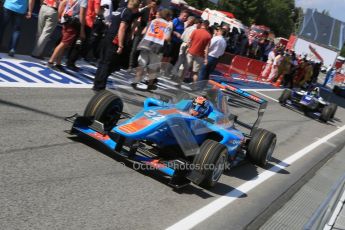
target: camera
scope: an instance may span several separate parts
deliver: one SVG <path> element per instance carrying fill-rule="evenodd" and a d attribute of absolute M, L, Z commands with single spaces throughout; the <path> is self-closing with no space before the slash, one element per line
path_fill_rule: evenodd
<path fill-rule="evenodd" d="M 80 39 L 78 39 L 75 44 L 78 46 L 81 46 L 82 44 L 82 40 Z"/>
<path fill-rule="evenodd" d="M 64 25 L 69 25 L 74 27 L 77 28 L 80 26 L 80 22 L 79 18 L 71 16 L 67 14 L 64 14 L 63 16 L 63 20 L 60 22 Z"/>

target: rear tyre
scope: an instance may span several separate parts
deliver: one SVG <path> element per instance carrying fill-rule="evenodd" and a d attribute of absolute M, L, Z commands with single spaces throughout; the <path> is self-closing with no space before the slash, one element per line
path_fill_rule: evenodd
<path fill-rule="evenodd" d="M 321 113 L 320 120 L 324 122 L 328 122 L 331 118 L 332 115 L 334 111 L 332 107 L 329 105 L 327 106 L 326 106 L 322 109 Z"/>
<path fill-rule="evenodd" d="M 335 85 L 337 86 L 334 86 L 333 91 L 334 94 L 339 95 L 340 95 L 341 90 L 339 86 Z"/>
<path fill-rule="evenodd" d="M 268 131 L 264 129 L 257 129 L 249 142 L 247 155 L 252 162 L 262 167 L 265 167 L 270 159 L 273 153 L 276 143 L 277 139 L 275 134 Z"/>
<path fill-rule="evenodd" d="M 285 89 L 282 93 L 278 100 L 280 104 L 285 105 L 288 99 L 289 100 L 291 97 L 291 90 L 287 89 Z"/>
<path fill-rule="evenodd" d="M 120 118 L 121 114 L 123 110 L 123 102 L 119 97 L 112 93 L 108 91 L 104 90 L 95 95 L 89 102 L 84 111 L 84 116 L 88 117 L 92 117 L 96 120 L 104 124 L 104 129 L 107 131 L 111 130 L 117 123 Z"/>
<path fill-rule="evenodd" d="M 329 105 L 332 109 L 332 113 L 330 119 L 333 119 L 335 116 L 336 110 L 337 112 L 337 106 L 338 108 L 337 104 L 333 103 L 332 103 Z"/>
<path fill-rule="evenodd" d="M 200 148 L 200 153 L 195 156 L 193 161 L 193 165 L 198 172 L 198 173 L 202 174 L 204 179 L 199 183 L 200 186 L 208 188 L 215 186 L 223 173 L 227 162 L 227 148 L 223 145 L 215 141 L 207 139 L 203 143 Z"/>

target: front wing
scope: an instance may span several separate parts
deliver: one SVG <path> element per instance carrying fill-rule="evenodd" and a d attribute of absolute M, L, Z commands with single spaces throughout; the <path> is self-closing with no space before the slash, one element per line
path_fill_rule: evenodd
<path fill-rule="evenodd" d="M 138 163 L 143 165 L 150 166 L 145 168 L 150 168 L 157 170 L 170 177 L 171 177 L 169 184 L 170 185 L 175 188 L 180 188 L 185 186 L 190 183 L 191 179 L 187 179 L 190 173 L 187 169 L 189 168 L 185 166 L 189 163 L 181 159 L 168 160 L 166 161 L 157 157 L 150 156 L 146 156 L 144 152 L 148 153 L 146 149 L 140 148 L 136 148 L 135 151 L 127 146 L 126 147 L 127 143 L 130 147 L 131 144 L 126 142 L 125 138 L 118 135 L 112 132 L 104 132 L 104 130 L 101 123 L 97 121 L 92 122 L 92 119 L 85 117 L 81 117 L 76 114 L 72 117 L 65 119 L 68 121 L 73 122 L 72 129 L 67 133 L 73 134 L 79 136 L 85 136 L 97 141 L 115 153 L 124 158 L 132 162 Z M 197 175 L 197 179 L 195 176 L 195 172 L 193 175 L 196 180 L 192 182 L 201 181 L 204 175 Z"/>

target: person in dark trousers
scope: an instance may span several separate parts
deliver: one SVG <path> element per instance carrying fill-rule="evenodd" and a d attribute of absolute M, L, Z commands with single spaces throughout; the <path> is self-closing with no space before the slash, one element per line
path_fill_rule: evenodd
<path fill-rule="evenodd" d="M 313 83 L 317 83 L 319 74 L 320 74 L 322 64 L 319 60 L 318 62 L 314 62 L 313 65 L 313 70 L 312 81 Z"/>
<path fill-rule="evenodd" d="M 174 19 L 173 22 L 173 32 L 172 41 L 170 47 L 171 64 L 174 65 L 175 65 L 178 59 L 180 48 L 181 45 L 183 41 L 182 41 L 181 37 L 185 29 L 184 23 L 187 21 L 189 14 L 187 11 L 182 11 L 179 16 L 179 17 Z"/>
<path fill-rule="evenodd" d="M 130 55 L 129 65 L 130 69 L 138 67 L 138 58 L 140 54 L 140 52 L 137 48 L 140 42 L 143 38 L 144 36 L 143 31 L 150 22 L 156 18 L 156 16 L 160 2 L 159 0 L 147 0 L 146 3 L 147 5 L 143 8 L 141 8 L 140 12 L 140 16 L 136 22 L 135 24 L 136 24 L 134 32 L 134 38 L 132 43 Z"/>
<path fill-rule="evenodd" d="M 294 86 L 294 78 L 297 72 L 298 66 L 298 60 L 297 62 L 296 54 L 293 52 L 291 52 L 291 62 L 290 60 L 291 67 L 287 73 L 284 76 L 283 86 L 285 87 L 289 87 L 291 90 Z"/>
<path fill-rule="evenodd" d="M 65 50 L 73 44 L 77 39 L 84 40 L 85 38 L 85 17 L 87 5 L 87 0 L 67 0 L 61 2 L 59 8 L 59 12 L 62 16 L 61 19 L 61 23 L 63 23 L 62 33 L 62 37 L 60 42 L 53 52 L 47 64 L 48 68 L 53 68 L 57 70 L 64 70 L 61 64 L 64 53 Z"/>
<path fill-rule="evenodd" d="M 225 29 L 221 27 L 217 27 L 215 31 L 214 37 L 211 40 L 210 46 L 208 50 L 208 55 L 207 60 L 205 60 L 198 77 L 198 81 L 204 80 L 208 80 L 210 75 L 216 68 L 219 59 L 225 52 L 227 45 L 225 38 L 224 40 L 224 35 L 226 31 Z"/>
<path fill-rule="evenodd" d="M 90 44 L 94 24 L 96 17 L 100 17 L 100 7 L 101 1 L 99 0 L 88 0 L 88 1 L 85 20 L 85 40 L 83 40 L 83 41 L 79 39 L 74 43 L 72 45 L 70 49 L 69 50 L 67 57 L 67 62 L 66 64 L 68 68 L 73 70 L 78 72 L 78 68 L 75 64 L 79 57 L 81 56 L 85 58 L 86 59 L 90 49 L 91 50 L 92 50 L 97 48 L 96 44 Z"/>
<path fill-rule="evenodd" d="M 25 16 L 27 20 L 30 19 L 32 15 L 32 11 L 34 7 L 34 0 L 5 0 L 3 7 L 2 18 L 0 18 L 0 47 L 2 44 L 2 40 L 4 36 L 4 31 L 8 25 L 12 25 L 12 33 L 10 42 L 9 47 L 9 51 L 8 55 L 12 57 L 15 55 L 16 50 L 19 40 L 21 32 L 21 26 Z"/>
<path fill-rule="evenodd" d="M 106 83 L 109 76 L 114 71 L 119 69 L 119 62 L 121 61 L 122 55 L 124 51 L 125 46 L 128 46 L 128 35 L 130 35 L 131 25 L 133 20 L 134 14 L 138 12 L 139 8 L 140 2 L 139 0 L 129 0 L 127 7 L 123 8 L 119 8 L 119 10 L 113 14 L 111 27 L 109 29 L 105 39 L 105 44 L 103 48 L 97 71 L 95 76 L 93 90 L 98 91 L 106 89 Z"/>

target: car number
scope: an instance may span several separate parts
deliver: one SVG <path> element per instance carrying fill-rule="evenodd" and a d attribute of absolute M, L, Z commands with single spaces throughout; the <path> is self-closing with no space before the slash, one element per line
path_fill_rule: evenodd
<path fill-rule="evenodd" d="M 151 110 L 147 110 L 149 111 L 144 112 L 144 115 L 149 118 L 153 120 L 158 121 L 165 118 L 166 117 L 160 114 L 155 111 Z"/>

